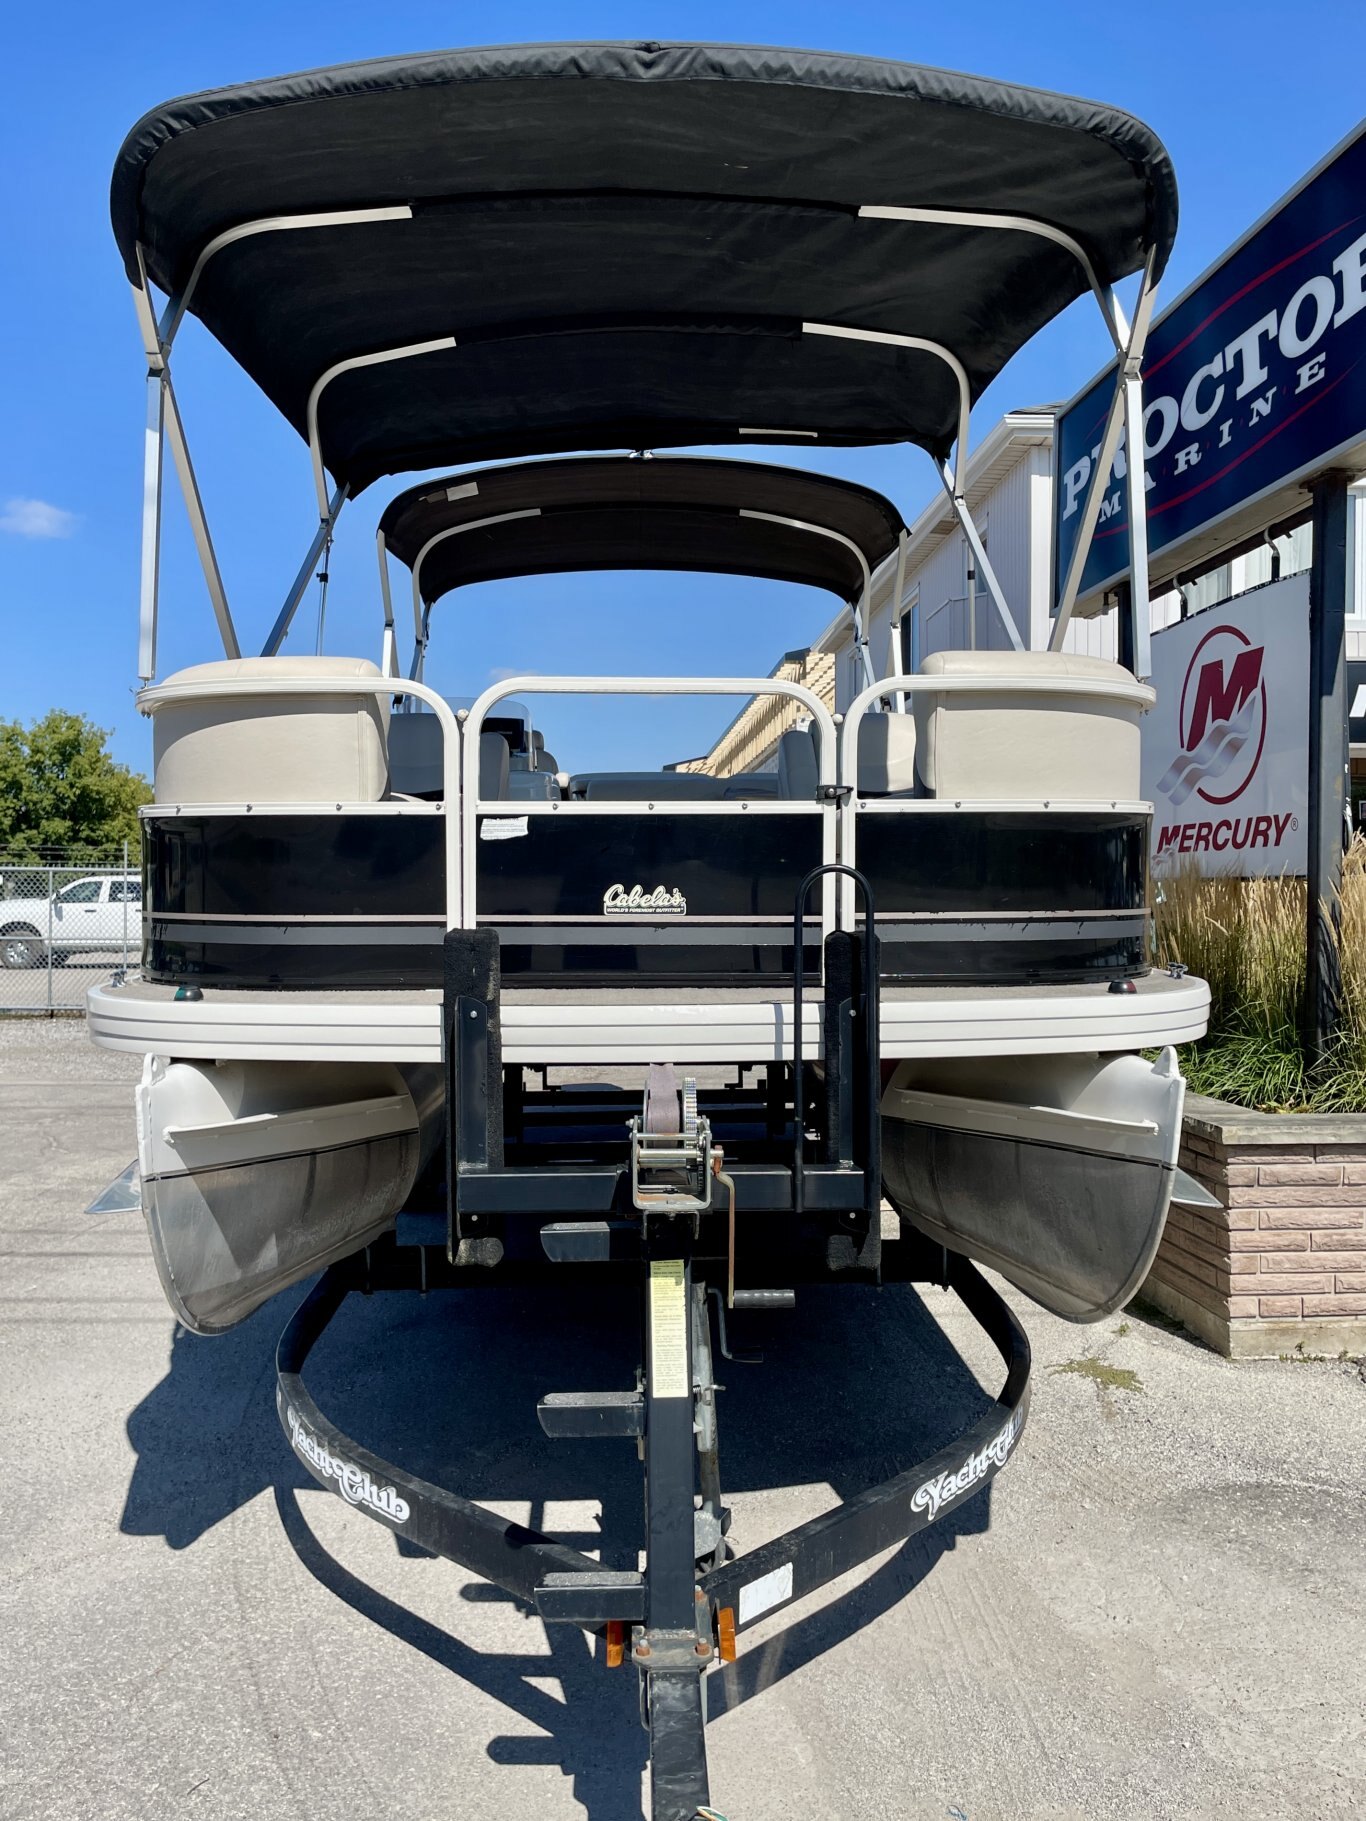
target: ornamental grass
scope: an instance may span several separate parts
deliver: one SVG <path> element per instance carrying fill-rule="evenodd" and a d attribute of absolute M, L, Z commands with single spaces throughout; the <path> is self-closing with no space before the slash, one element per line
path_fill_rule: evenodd
<path fill-rule="evenodd" d="M 1356 835 L 1344 857 L 1339 955 L 1343 991 L 1341 1027 L 1328 1055 L 1312 1067 L 1300 1042 L 1299 1019 L 1306 969 L 1306 888 L 1304 880 L 1285 878 L 1244 880 L 1227 876 L 1203 877 L 1190 868 L 1164 876 L 1157 890 L 1155 909 L 1156 960 L 1163 967 L 1179 961 L 1208 982 L 1211 990 L 1210 1028 L 1205 1038 L 1180 1053 L 1191 1090 L 1264 1111 L 1366 1112 L 1366 839 Z"/>

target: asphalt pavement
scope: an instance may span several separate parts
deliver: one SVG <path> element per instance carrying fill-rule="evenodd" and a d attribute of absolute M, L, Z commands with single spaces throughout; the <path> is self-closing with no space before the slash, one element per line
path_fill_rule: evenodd
<path fill-rule="evenodd" d="M 634 1675 L 601 1666 L 578 1631 L 546 1627 L 498 1592 L 420 1554 L 306 1479 L 280 1433 L 272 1402 L 274 1344 L 294 1292 L 217 1341 L 178 1333 L 162 1298 L 139 1215 L 85 1216 L 83 1206 L 132 1157 L 135 1060 L 93 1053 L 76 1021 L 0 1021 L 0 1247 L 6 1256 L 0 1343 L 0 1815 L 23 1821 L 353 1821 L 357 1818 L 638 1821 L 646 1810 Z M 1366 1814 L 1366 1379 L 1352 1361 L 1231 1362 L 1135 1313 L 1079 1330 L 1021 1306 L 1036 1354 L 1034 1405 L 1021 1445 L 993 1487 L 949 1521 L 742 1638 L 739 1662 L 708 1677 L 713 1802 L 733 1821 L 819 1816 L 927 1821 L 1271 1821 Z M 635 1358 L 633 1311 L 615 1297 L 467 1293 L 351 1301 L 309 1367 L 317 1401 L 357 1439 L 498 1509 L 630 1564 L 640 1533 L 638 1468 L 626 1444 L 546 1442 L 533 1413 L 540 1392 L 629 1385 Z M 803 1292 L 796 1316 L 751 1317 L 742 1338 L 765 1351 L 765 1364 L 726 1366 L 720 1408 L 723 1477 L 742 1550 L 919 1459 L 970 1421 L 1001 1377 L 993 1352 L 948 1294 L 895 1289 Z"/>

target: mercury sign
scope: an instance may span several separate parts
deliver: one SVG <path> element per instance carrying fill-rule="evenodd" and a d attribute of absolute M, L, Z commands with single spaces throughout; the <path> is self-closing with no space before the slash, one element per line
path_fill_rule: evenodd
<path fill-rule="evenodd" d="M 1156 556 L 1236 510 L 1324 466 L 1366 436 L 1366 212 L 1366 126 L 1153 324 L 1144 363 L 1146 496 L 1150 551 Z M 1073 402 L 1058 421 L 1055 520 L 1057 574 L 1065 574 L 1113 391 L 1113 367 Z M 1081 580 L 1080 599 L 1122 578 L 1128 567 L 1127 451 L 1122 445 L 1101 503 L 1097 533 Z"/>
<path fill-rule="evenodd" d="M 1158 703 L 1144 721 L 1142 735 L 1143 796 L 1153 803 L 1153 862 L 1158 875 L 1181 866 L 1245 876 L 1305 873 L 1308 715 L 1308 577 L 1301 574 L 1250 592 L 1223 607 L 1210 609 L 1153 636 L 1153 681 Z"/>

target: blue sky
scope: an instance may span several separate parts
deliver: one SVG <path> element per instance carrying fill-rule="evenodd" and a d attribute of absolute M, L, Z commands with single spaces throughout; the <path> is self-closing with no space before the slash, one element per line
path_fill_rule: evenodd
<path fill-rule="evenodd" d="M 111 730 L 119 757 L 145 768 L 149 741 L 133 705 L 143 371 L 130 303 L 107 223 L 108 176 L 124 132 L 145 109 L 178 93 L 329 63 L 456 44 L 587 38 L 711 39 L 790 44 L 904 58 L 1087 95 L 1127 108 L 1155 127 L 1173 153 L 1183 216 L 1163 295 L 1170 299 L 1359 120 L 1366 47 L 1366 7 L 1307 0 L 1297 6 L 1155 2 L 1140 7 L 998 4 L 653 4 L 335 4 L 319 7 L 240 0 L 165 8 L 145 19 L 101 3 L 12 8 L 4 32 L 11 78 L 0 128 L 0 225 L 9 279 L 0 289 L 0 343 L 6 350 L 0 466 L 0 614 L 5 628 L 0 717 L 28 719 L 56 705 L 83 711 Z M 830 618 L 831 596 L 724 578 L 603 576 L 496 585 L 438 609 L 428 678 L 446 693 L 472 692 L 506 669 L 765 674 L 782 650 L 808 642 Z M 244 650 L 258 648 L 312 531 L 314 508 L 305 448 L 196 324 L 176 343 L 177 386 Z M 558 701 L 545 719 L 550 746 L 572 768 L 661 762 L 705 748 L 734 705 Z M 1069 397 L 1102 364 L 1105 348 L 1094 310 L 1077 306 L 1028 347 L 979 404 L 974 431 L 979 439 L 1005 408 Z M 371 537 L 396 481 L 374 486 L 342 516 L 328 610 L 328 650 L 377 656 L 379 617 Z M 216 655 L 216 635 L 173 483 L 167 485 L 160 672 Z M 927 460 L 916 451 L 830 452 L 821 465 L 883 487 L 911 518 L 934 492 Z M 301 649 L 311 649 L 311 601 L 300 617 Z"/>

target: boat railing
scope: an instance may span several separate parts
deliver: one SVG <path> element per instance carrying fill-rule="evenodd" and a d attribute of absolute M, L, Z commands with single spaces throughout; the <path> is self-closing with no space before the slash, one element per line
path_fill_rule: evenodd
<path fill-rule="evenodd" d="M 860 788 L 860 737 L 871 710 L 912 718 L 914 705 L 965 697 L 993 709 L 1088 710 L 1126 720 L 1152 708 L 1155 691 L 1128 675 L 1076 675 L 1023 670 L 1011 674 L 933 673 L 883 679 L 859 692 L 845 712 L 840 732 L 840 854 L 845 863 L 869 870 L 878 891 L 879 917 L 939 922 L 978 918 L 1078 918 L 1131 923 L 1138 915 L 1147 840 L 1143 832 L 1152 807 L 1140 797 L 1137 733 L 1099 778 L 1076 769 L 1065 744 L 1033 776 L 1025 753 L 998 789 L 944 781 L 942 747 L 938 780 L 922 771 L 916 726 L 914 788 L 874 793 Z M 941 876 L 927 899 L 925 869 L 933 866 L 934 828 L 943 829 L 945 816 L 960 824 L 953 846 L 969 845 L 986 818 L 986 842 L 1011 879 L 1011 911 L 1002 908 L 999 879 L 957 883 L 957 898 Z M 1011 872 L 1020 841 L 1038 846 L 1041 816 L 1049 826 L 1055 882 L 1028 911 L 1020 879 Z M 842 886 L 841 920 L 848 925 L 853 915 L 849 887 Z M 884 818 L 906 818 L 894 840 Z M 1096 902 L 1095 880 L 1106 882 Z"/>
<path fill-rule="evenodd" d="M 268 677 L 203 678 L 181 682 L 171 681 L 142 690 L 136 698 L 138 710 L 149 717 L 166 707 L 199 700 L 266 700 L 273 697 L 354 697 L 365 694 L 380 699 L 402 697 L 419 700 L 434 714 L 441 728 L 444 803 L 443 834 L 445 868 L 445 928 L 461 928 L 462 902 L 460 851 L 461 820 L 456 811 L 461 799 L 461 729 L 456 713 L 436 691 L 421 682 L 382 675 L 328 678 Z"/>
<path fill-rule="evenodd" d="M 1006 699 L 1055 698 L 1065 702 L 1103 701 L 1123 704 L 1144 713 L 1155 704 L 1155 691 L 1148 685 L 1131 679 L 1025 674 L 1000 676 L 963 674 L 898 676 L 877 681 L 859 693 L 844 712 L 840 736 L 838 779 L 848 789 L 850 802 L 857 798 L 859 734 L 868 711 L 886 702 L 891 712 L 911 714 L 911 699 L 953 695 L 998 696 Z M 902 809 L 932 809 L 937 799 L 900 801 Z M 891 706 L 897 699 L 905 699 L 905 708 Z M 1045 791 L 1040 790 L 1040 807 L 1044 806 Z M 1074 801 L 1087 801 L 1083 792 Z"/>
<path fill-rule="evenodd" d="M 463 737 L 467 753 L 476 753 L 485 717 L 506 697 L 536 695 L 774 696 L 788 698 L 809 716 L 816 736 L 818 796 L 810 802 L 754 798 L 743 809 L 749 816 L 820 815 L 822 823 L 821 861 L 832 862 L 837 858 L 836 803 L 838 736 L 835 721 L 819 696 L 805 686 L 783 678 L 717 677 L 543 676 L 520 674 L 492 684 L 463 715 Z M 464 873 L 462 884 L 465 927 L 475 927 L 477 916 L 478 817 L 482 813 L 545 813 L 572 816 L 599 813 L 601 805 L 571 801 L 543 804 L 485 801 L 478 796 L 478 768 L 472 763 L 465 767 L 461 812 Z M 740 803 L 670 801 L 661 805 L 669 815 L 683 817 L 741 813 Z M 822 936 L 834 927 L 833 889 L 828 883 L 822 894 L 821 919 Z M 644 804 L 621 803 L 612 806 L 618 813 L 649 812 Z"/>

